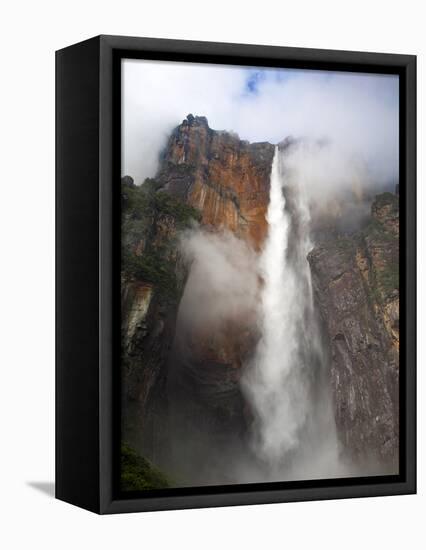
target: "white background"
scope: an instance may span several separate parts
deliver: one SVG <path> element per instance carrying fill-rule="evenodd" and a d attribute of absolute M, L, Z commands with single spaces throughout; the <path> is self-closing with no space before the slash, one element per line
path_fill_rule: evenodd
<path fill-rule="evenodd" d="M 425 217 L 424 168 L 425 142 L 424 106 L 425 86 L 425 19 L 421 1 L 323 0 L 201 1 L 170 0 L 130 1 L 89 0 L 17 1 L 2 4 L 0 36 L 1 43 L 0 126 L 1 137 L 0 252 L 1 361 L 0 396 L 1 449 L 0 458 L 0 546 L 5 549 L 24 548 L 143 548 L 319 548 L 335 549 L 425 548 L 424 452 L 425 448 L 424 359 L 425 294 L 422 278 L 425 267 Z M 419 496 L 410 496 L 168 512 L 101 517 L 52 499 L 36 485 L 49 488 L 54 476 L 54 50 L 101 33 L 126 35 L 403 53 L 418 54 L 418 107 L 419 313 Z"/>

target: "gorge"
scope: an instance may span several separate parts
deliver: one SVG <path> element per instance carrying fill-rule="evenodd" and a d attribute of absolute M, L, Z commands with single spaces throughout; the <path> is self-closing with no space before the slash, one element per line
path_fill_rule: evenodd
<path fill-rule="evenodd" d="M 136 186 L 130 177 L 122 177 L 122 441 L 150 465 L 163 471 L 169 480 L 157 482 L 174 486 L 185 486 L 394 473 L 398 468 L 398 389 L 399 313 L 398 268 L 399 243 L 398 196 L 389 190 L 376 195 L 358 187 L 321 204 L 309 194 L 309 171 L 300 168 L 309 165 L 309 155 L 328 147 L 322 143 L 313 147 L 288 137 L 278 145 L 245 142 L 231 132 L 211 130 L 205 118 L 189 115 L 170 135 L 155 176 Z M 147 483 L 123 470 L 122 483 L 126 491 L 146 487 Z"/>

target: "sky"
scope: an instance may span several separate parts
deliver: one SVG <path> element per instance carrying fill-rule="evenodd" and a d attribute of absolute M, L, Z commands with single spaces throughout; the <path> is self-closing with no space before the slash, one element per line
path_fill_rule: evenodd
<path fill-rule="evenodd" d="M 398 76 L 291 69 L 278 69 L 139 60 L 123 60 L 122 83 L 122 175 L 130 175 L 138 185 L 147 177 L 153 177 L 158 167 L 158 157 L 172 130 L 189 114 L 207 116 L 210 128 L 236 132 L 241 138 L 253 142 L 260 141 L 279 142 L 288 136 L 325 140 L 331 144 L 334 161 L 327 164 L 327 169 L 333 171 L 336 160 L 336 170 L 343 170 L 348 163 L 362 165 L 370 178 L 380 185 L 397 181 L 399 168 L 398 101 Z"/>

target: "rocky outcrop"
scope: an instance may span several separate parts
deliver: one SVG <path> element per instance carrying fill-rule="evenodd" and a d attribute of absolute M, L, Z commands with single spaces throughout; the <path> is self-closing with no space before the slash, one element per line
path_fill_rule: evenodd
<path fill-rule="evenodd" d="M 221 227 L 231 230 L 238 236 L 250 240 L 256 247 L 260 246 L 266 234 L 267 227 L 265 217 L 269 196 L 269 179 L 274 150 L 274 146 L 269 143 L 251 143 L 240 140 L 236 134 L 216 131 L 209 128 L 206 118 L 189 115 L 173 132 L 165 150 L 157 179 L 166 190 L 199 210 L 202 214 L 202 223 L 217 228 Z"/>
<path fill-rule="evenodd" d="M 377 196 L 372 206 L 371 221 L 363 231 L 351 236 L 340 236 L 323 243 L 315 248 L 309 256 L 317 302 L 326 328 L 331 349 L 331 379 L 338 432 L 347 452 L 359 460 L 377 460 L 388 465 L 391 470 L 397 468 L 398 446 L 398 351 L 399 347 L 398 236 L 399 232 L 398 213 L 398 196 L 389 193 Z"/>

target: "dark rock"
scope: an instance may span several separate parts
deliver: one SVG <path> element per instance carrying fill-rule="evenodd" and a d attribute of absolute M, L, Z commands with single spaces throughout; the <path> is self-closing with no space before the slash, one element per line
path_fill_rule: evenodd
<path fill-rule="evenodd" d="M 316 298 L 329 338 L 332 359 L 331 378 L 334 400 L 336 422 L 340 438 L 348 454 L 361 460 L 375 459 L 395 470 L 398 463 L 399 419 L 398 385 L 399 373 L 398 364 L 399 342 L 399 297 L 397 276 L 394 272 L 398 263 L 398 216 L 397 197 L 387 193 L 377 197 L 372 206 L 372 221 L 363 232 L 350 237 L 331 239 L 314 249 L 309 256 Z"/>

